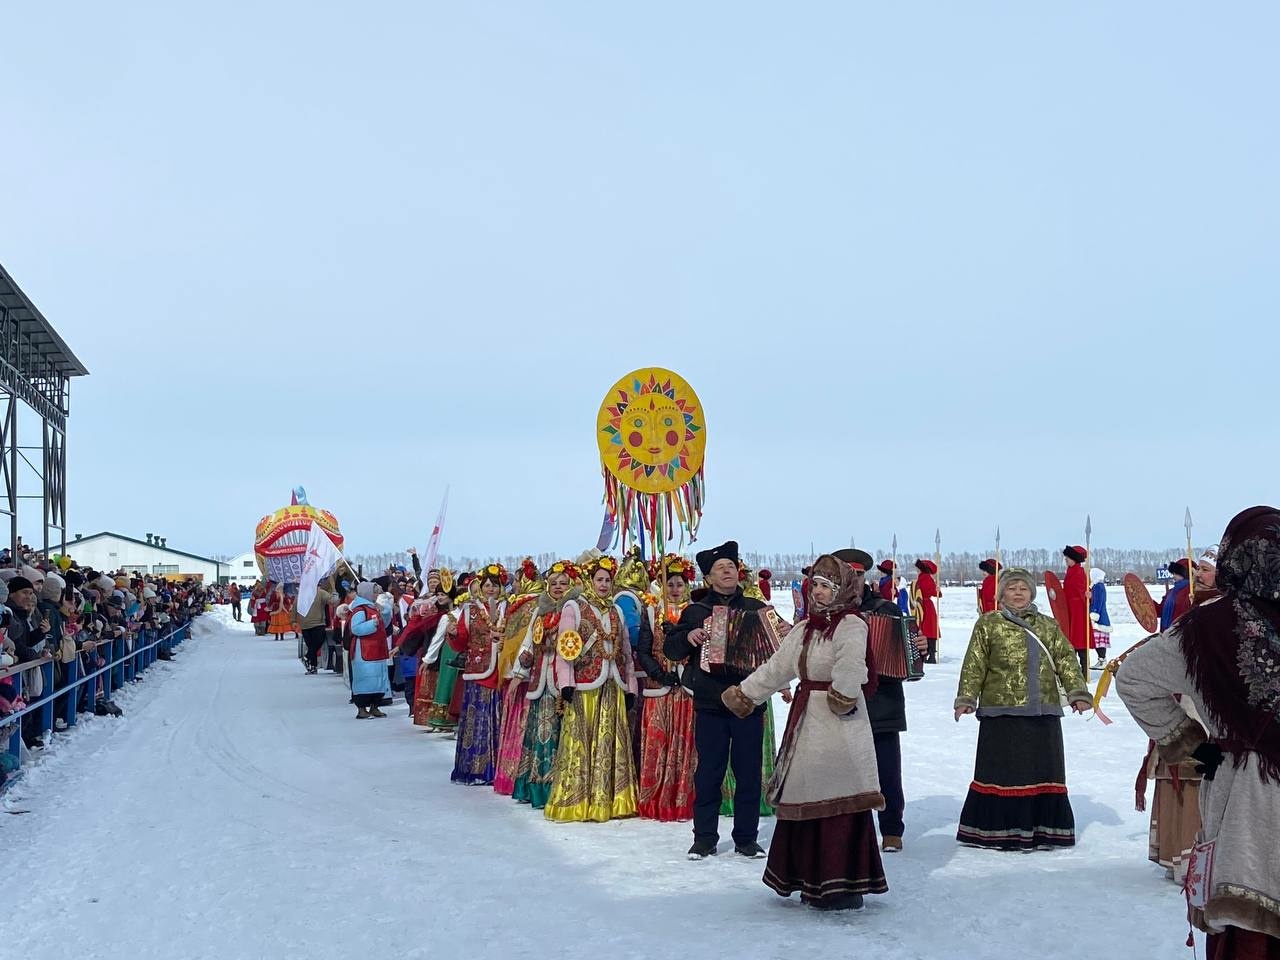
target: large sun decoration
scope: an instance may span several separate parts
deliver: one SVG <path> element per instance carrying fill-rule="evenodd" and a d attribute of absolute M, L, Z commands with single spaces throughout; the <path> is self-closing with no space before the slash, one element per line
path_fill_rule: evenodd
<path fill-rule="evenodd" d="M 607 506 L 619 523 L 624 549 L 630 539 L 645 544 L 658 556 L 678 529 L 682 540 L 694 541 L 702 512 L 704 493 L 705 420 L 698 397 L 686 380 L 663 368 L 644 368 L 624 376 L 608 391 L 597 415 L 597 439 L 605 481 Z"/>

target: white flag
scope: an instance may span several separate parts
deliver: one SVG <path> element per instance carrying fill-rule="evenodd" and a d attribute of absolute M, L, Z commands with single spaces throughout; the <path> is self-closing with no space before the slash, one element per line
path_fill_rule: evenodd
<path fill-rule="evenodd" d="M 447 485 L 438 516 L 429 541 L 426 555 L 423 561 L 423 576 L 424 582 L 428 571 L 434 568 L 437 560 L 440 538 L 447 508 L 449 489 Z"/>
<path fill-rule="evenodd" d="M 297 609 L 300 616 L 305 615 L 310 609 L 315 600 L 319 581 L 333 570 L 341 555 L 329 537 L 319 525 L 312 522 L 302 569 L 299 587 Z"/>

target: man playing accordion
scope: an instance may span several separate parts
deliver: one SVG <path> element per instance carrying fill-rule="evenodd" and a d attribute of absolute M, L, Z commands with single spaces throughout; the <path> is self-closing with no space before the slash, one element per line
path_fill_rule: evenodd
<path fill-rule="evenodd" d="M 731 540 L 714 549 L 698 552 L 695 559 L 708 587 L 693 593 L 693 601 L 666 635 L 663 651 L 671 661 L 684 662 L 683 683 L 694 694 L 694 737 L 698 760 L 695 773 L 694 842 L 687 855 L 696 861 L 717 854 L 721 786 L 728 766 L 732 766 L 735 778 L 733 841 L 737 854 L 755 859 L 766 855 L 757 841 L 760 811 L 764 703 L 741 719 L 727 709 L 720 696 L 727 688 L 739 683 L 773 653 L 759 614 L 766 604 L 744 595 L 739 583 L 738 544 Z M 717 648 L 716 656 L 703 657 L 702 646 L 709 643 Z"/>
<path fill-rule="evenodd" d="M 901 851 L 904 825 L 905 798 L 902 783 L 902 765 L 900 735 L 907 727 L 903 677 L 886 674 L 883 663 L 877 669 L 879 681 L 876 691 L 866 702 L 872 729 L 881 790 L 886 806 L 878 815 L 883 850 L 888 853 Z M 869 584 L 862 583 L 860 612 L 867 619 L 871 633 L 878 633 L 876 620 L 890 621 L 879 625 L 888 628 L 885 632 L 896 636 L 901 633 L 903 615 L 897 604 L 882 598 L 878 590 Z M 841 549 L 832 555 L 848 564 L 863 581 L 873 562 L 871 555 L 856 549 Z M 927 639 L 917 634 L 914 639 L 917 665 L 927 651 Z"/>

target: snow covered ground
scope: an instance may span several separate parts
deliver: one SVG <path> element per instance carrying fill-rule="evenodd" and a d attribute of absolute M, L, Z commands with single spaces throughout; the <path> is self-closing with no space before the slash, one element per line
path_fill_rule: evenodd
<path fill-rule="evenodd" d="M 905 736 L 906 850 L 885 860 L 891 891 L 857 914 L 822 915 L 777 897 L 760 882 L 763 864 L 726 855 L 696 864 L 685 860 L 690 826 L 631 820 L 601 825 L 554 825 L 493 791 L 450 784 L 454 743 L 413 727 L 401 702 L 387 720 L 356 723 L 339 676 L 304 676 L 293 643 L 263 640 L 219 610 L 201 620 L 177 659 L 123 698 L 123 720 L 96 719 L 53 749 L 5 798 L 0 830 L 9 867 L 0 905 L 2 955 L 31 960 L 78 958 L 394 958 L 615 956 L 772 958 L 814 948 L 827 955 L 885 958 L 1187 958 L 1181 894 L 1147 858 L 1147 816 L 1133 810 L 1133 782 L 1146 742 L 1114 695 L 1107 702 L 1113 726 L 1073 716 L 1064 721 L 1069 781 L 1080 844 L 1068 851 L 1008 854 L 960 848 L 953 835 L 971 774 L 977 723 L 951 717 L 958 667 L 974 616 L 973 591 L 956 589 L 943 596 L 943 662 L 908 690 L 910 732 Z M 1112 591 L 1117 651 L 1142 636 L 1117 587 Z M 761 839 L 767 846 L 774 824 L 765 819 Z"/>

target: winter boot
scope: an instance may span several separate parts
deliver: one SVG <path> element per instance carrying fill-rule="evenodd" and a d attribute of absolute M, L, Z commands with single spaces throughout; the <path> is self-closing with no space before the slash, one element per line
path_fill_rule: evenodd
<path fill-rule="evenodd" d="M 717 854 L 717 845 L 711 841 L 695 839 L 694 843 L 689 849 L 687 855 L 689 860 L 702 860 L 706 858 Z"/>

